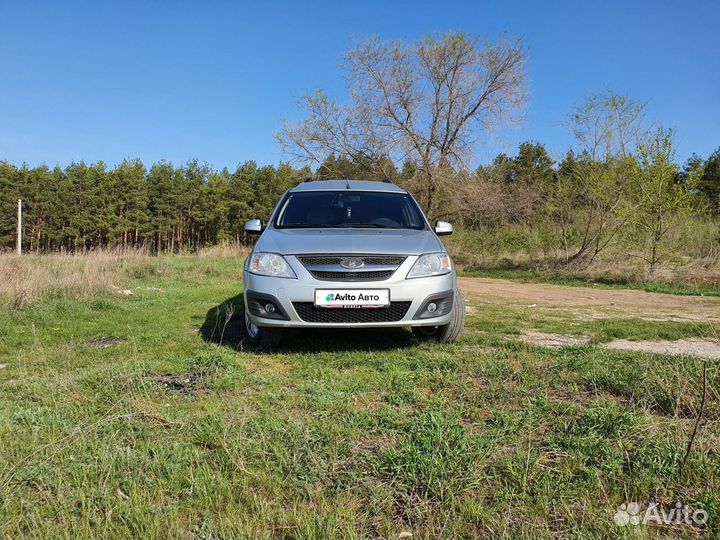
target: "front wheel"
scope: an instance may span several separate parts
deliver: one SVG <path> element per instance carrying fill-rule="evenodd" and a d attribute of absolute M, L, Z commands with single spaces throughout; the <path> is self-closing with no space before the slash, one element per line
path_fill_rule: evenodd
<path fill-rule="evenodd" d="M 247 342 L 252 346 L 261 349 L 269 349 L 275 347 L 280 343 L 283 333 L 283 328 L 267 327 L 258 326 L 251 321 L 246 312 L 244 312 L 244 316 L 245 337 Z"/>
<path fill-rule="evenodd" d="M 454 295 L 451 320 L 448 324 L 437 326 L 422 326 L 412 327 L 412 331 L 417 338 L 423 341 L 435 341 L 441 343 L 451 343 L 457 340 L 462 332 L 465 321 L 465 307 L 464 298 L 460 290 L 456 289 Z"/>

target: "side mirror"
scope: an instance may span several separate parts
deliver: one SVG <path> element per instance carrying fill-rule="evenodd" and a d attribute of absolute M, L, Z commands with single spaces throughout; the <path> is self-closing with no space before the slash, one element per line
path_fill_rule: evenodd
<path fill-rule="evenodd" d="M 258 219 L 253 219 L 246 222 L 244 226 L 244 231 L 248 234 L 257 235 L 261 234 L 263 228 L 263 224 L 262 220 Z"/>
<path fill-rule="evenodd" d="M 441 221 L 437 221 L 435 225 L 435 233 L 439 236 L 445 235 L 449 235 L 453 233 L 453 226 L 449 222 Z"/>

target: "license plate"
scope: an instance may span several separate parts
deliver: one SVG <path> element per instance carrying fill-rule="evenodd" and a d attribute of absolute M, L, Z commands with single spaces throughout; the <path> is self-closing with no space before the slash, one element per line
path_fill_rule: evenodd
<path fill-rule="evenodd" d="M 339 308 L 378 308 L 388 306 L 390 302 L 389 293 L 389 289 L 316 289 L 314 303 L 316 307 Z"/>

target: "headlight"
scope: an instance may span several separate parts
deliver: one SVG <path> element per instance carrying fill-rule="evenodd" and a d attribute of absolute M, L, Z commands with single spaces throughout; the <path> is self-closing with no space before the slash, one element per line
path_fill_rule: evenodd
<path fill-rule="evenodd" d="M 248 271 L 255 274 L 277 277 L 288 278 L 297 278 L 296 274 L 283 257 L 280 255 L 272 253 L 254 253 L 250 258 L 248 265 Z"/>
<path fill-rule="evenodd" d="M 420 256 L 408 274 L 406 278 L 414 278 L 441 275 L 451 272 L 452 268 L 450 258 L 447 253 L 432 253 Z"/>

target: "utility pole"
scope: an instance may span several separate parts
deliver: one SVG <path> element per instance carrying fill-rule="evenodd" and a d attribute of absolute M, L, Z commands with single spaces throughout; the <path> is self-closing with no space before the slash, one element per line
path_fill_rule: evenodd
<path fill-rule="evenodd" d="M 18 198 L 17 222 L 17 254 L 22 256 L 22 200 Z"/>

